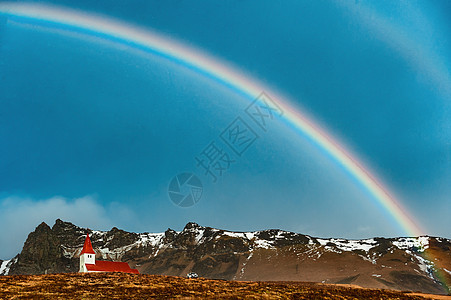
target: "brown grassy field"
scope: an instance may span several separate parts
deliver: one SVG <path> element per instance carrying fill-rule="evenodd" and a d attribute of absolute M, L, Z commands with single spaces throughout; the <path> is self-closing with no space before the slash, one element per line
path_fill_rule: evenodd
<path fill-rule="evenodd" d="M 141 275 L 117 273 L 100 273 L 88 274 L 71 273 L 67 274 L 33 275 L 0 276 L 0 299 L 129 299 L 172 298 L 187 299 L 198 298 L 221 299 L 367 299 L 425 299 L 420 296 L 395 291 L 357 288 L 349 286 L 330 285 L 296 282 L 261 282 L 229 281 L 202 279 L 187 279 L 179 277 L 151 275 Z"/>

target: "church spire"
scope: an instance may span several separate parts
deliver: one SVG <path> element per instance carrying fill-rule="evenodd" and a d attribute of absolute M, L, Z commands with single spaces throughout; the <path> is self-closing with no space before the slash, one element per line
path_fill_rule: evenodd
<path fill-rule="evenodd" d="M 80 254 L 95 254 L 95 253 L 92 246 L 91 241 L 89 237 L 89 234 L 87 234 L 82 251 Z"/>

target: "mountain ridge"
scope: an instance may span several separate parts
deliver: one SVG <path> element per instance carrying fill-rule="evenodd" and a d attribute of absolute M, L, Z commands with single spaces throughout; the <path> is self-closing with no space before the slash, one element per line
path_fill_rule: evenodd
<path fill-rule="evenodd" d="M 163 233 L 138 233 L 128 232 L 114 227 L 108 231 L 89 230 L 58 219 L 52 227 L 43 222 L 29 235 L 21 252 L 14 258 L 6 262 L 0 261 L 0 275 L 78 272 L 78 256 L 82 248 L 85 236 L 89 231 L 97 259 L 128 262 L 132 268 L 137 268 L 141 273 L 150 274 L 185 276 L 188 272 L 193 271 L 206 278 L 233 280 L 258 280 L 262 281 L 275 280 L 310 281 L 328 283 L 355 284 L 363 287 L 418 291 L 429 293 L 444 294 L 448 293 L 447 287 L 440 283 L 436 274 L 438 269 L 449 283 L 451 276 L 451 240 L 445 238 L 424 236 L 417 237 L 379 238 L 352 240 L 337 238 L 318 238 L 307 235 L 276 229 L 272 229 L 248 232 L 236 232 L 201 226 L 193 222 L 187 223 L 181 232 L 169 228 Z M 427 257 L 434 257 L 433 261 Z"/>

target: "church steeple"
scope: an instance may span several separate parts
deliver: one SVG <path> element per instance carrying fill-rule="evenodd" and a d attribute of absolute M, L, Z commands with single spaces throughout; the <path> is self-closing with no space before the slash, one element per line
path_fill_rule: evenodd
<path fill-rule="evenodd" d="M 94 254 L 95 256 L 95 253 L 92 246 L 91 241 L 89 237 L 89 234 L 87 234 L 84 244 L 81 254 L 86 254 L 84 253 L 90 254 Z"/>
<path fill-rule="evenodd" d="M 90 238 L 89 239 L 89 234 L 87 234 L 84 244 L 83 248 L 80 254 L 80 267 L 79 272 L 86 272 L 88 271 L 86 265 L 87 264 L 94 265 L 96 264 L 95 259 L 95 252 L 93 249 Z"/>

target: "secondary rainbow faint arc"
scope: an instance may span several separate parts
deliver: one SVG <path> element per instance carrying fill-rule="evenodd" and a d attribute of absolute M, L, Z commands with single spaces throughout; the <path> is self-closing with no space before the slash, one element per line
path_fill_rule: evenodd
<path fill-rule="evenodd" d="M 417 236 L 425 234 L 412 219 L 408 212 L 368 170 L 363 167 L 353 155 L 316 125 L 310 118 L 303 114 L 280 95 L 260 84 L 255 80 L 245 76 L 221 63 L 218 59 L 214 59 L 199 51 L 188 48 L 176 42 L 146 30 L 118 21 L 113 20 L 96 15 L 87 14 L 67 9 L 44 5 L 11 3 L 2 3 L 0 7 L 0 15 L 4 15 L 19 22 L 38 24 L 51 28 L 56 28 L 98 36 L 163 56 L 197 71 L 243 94 L 252 101 L 264 90 L 284 111 L 284 121 L 289 125 L 313 141 L 360 183 L 394 219 L 409 236 Z"/>

